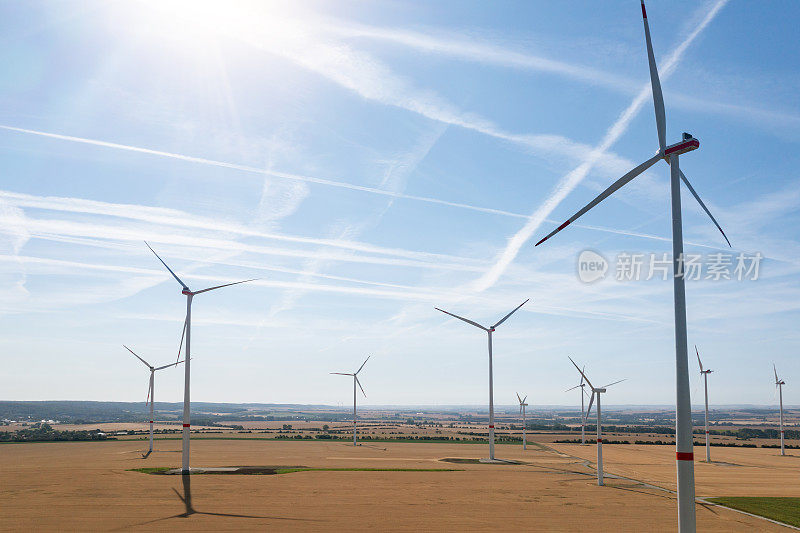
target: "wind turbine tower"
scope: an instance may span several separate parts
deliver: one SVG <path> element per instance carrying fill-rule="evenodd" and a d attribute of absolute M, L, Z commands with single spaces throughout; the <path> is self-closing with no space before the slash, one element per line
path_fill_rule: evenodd
<path fill-rule="evenodd" d="M 188 287 L 172 270 L 150 246 L 146 241 L 145 243 L 148 247 L 173 277 L 182 287 L 182 294 L 186 296 L 187 300 L 186 316 L 181 341 L 182 347 L 185 334 L 185 371 L 184 394 L 183 417 L 182 450 L 182 473 L 190 473 L 190 384 L 191 340 L 191 308 L 193 297 L 199 294 L 225 287 L 248 282 L 255 279 L 244 280 L 212 287 L 196 291 L 191 291 Z M 180 347 L 178 356 L 180 358 Z"/>
<path fill-rule="evenodd" d="M 682 141 L 666 146 L 666 125 L 664 101 L 654 55 L 644 0 L 641 0 L 641 5 L 655 114 L 659 147 L 656 154 L 630 171 L 615 182 L 579 211 L 538 242 L 537 246 L 565 228 L 599 203 L 662 159 L 670 166 L 670 178 L 673 249 L 673 279 L 676 358 L 676 457 L 678 514 L 678 533 L 696 532 L 695 492 L 692 420 L 688 365 L 688 354 L 682 225 L 682 214 L 680 192 L 680 182 L 684 184 L 722 234 L 726 241 L 730 243 L 721 228 L 679 167 L 679 156 L 699 148 L 700 142 L 689 133 L 683 133 Z"/>
<path fill-rule="evenodd" d="M 586 444 L 585 437 L 585 427 L 586 417 L 584 403 L 584 396 L 588 395 L 585 391 L 584 387 L 586 385 L 584 381 L 583 375 L 581 375 L 581 379 L 579 384 L 566 390 L 565 393 L 575 389 L 580 388 L 581 402 L 581 444 L 584 445 Z M 583 371 L 585 371 L 585 367 L 584 365 Z"/>
<path fill-rule="evenodd" d="M 599 487 L 604 485 L 603 474 L 602 437 L 601 414 L 601 401 L 600 394 L 607 392 L 607 388 L 615 384 L 625 381 L 624 379 L 609 384 L 602 387 L 595 388 L 588 379 L 583 371 L 570 357 L 569 359 L 589 386 L 592 391 L 589 405 L 585 415 L 588 418 L 595 396 L 597 399 L 597 452 L 597 477 Z"/>
<path fill-rule="evenodd" d="M 527 299 L 506 315 L 495 324 L 488 328 L 478 323 L 454 314 L 439 308 L 434 308 L 437 310 L 474 326 L 487 332 L 488 336 L 488 344 L 489 366 L 488 370 L 489 380 L 489 441 L 490 461 L 495 461 L 495 435 L 494 418 L 493 395 L 493 371 L 492 348 L 492 336 L 498 326 L 506 320 L 520 308 L 530 300 Z"/>
<path fill-rule="evenodd" d="M 707 382 L 708 374 L 712 373 L 711 369 L 704 369 L 704 368 L 700 359 L 699 352 L 695 345 L 698 362 L 700 367 L 700 372 L 704 379 L 705 403 L 705 435 L 706 457 L 706 462 L 711 463 L 710 452 L 710 438 L 708 426 L 708 389 Z"/>
<path fill-rule="evenodd" d="M 784 442 L 784 432 L 783 425 L 784 417 L 783 413 L 782 392 L 782 387 L 786 382 L 778 378 L 777 371 L 773 362 L 773 366 L 775 378 L 775 385 L 779 392 L 780 418 L 780 432 L 781 454 L 783 456 L 785 455 Z"/>
<path fill-rule="evenodd" d="M 357 447 L 357 401 L 356 384 L 360 388 L 365 398 L 366 396 L 363 388 L 357 377 L 371 356 L 368 357 L 355 373 L 345 373 L 333 372 L 330 374 L 338 375 L 353 376 L 353 445 Z"/>
<path fill-rule="evenodd" d="M 179 361 L 159 367 L 154 367 L 147 362 L 141 357 L 126 346 L 122 346 L 148 367 L 150 374 L 146 406 L 149 401 L 150 406 L 149 429 L 149 449 L 148 456 L 153 450 L 154 417 L 154 378 L 155 372 L 164 369 L 175 366 L 184 361 Z"/>
<path fill-rule="evenodd" d="M 520 414 L 522 415 L 523 429 L 523 450 L 527 450 L 526 425 L 526 408 L 528 405 L 526 402 L 527 398 L 527 394 L 524 398 L 520 398 L 520 396 L 517 392 L 517 395 L 520 407 Z"/>

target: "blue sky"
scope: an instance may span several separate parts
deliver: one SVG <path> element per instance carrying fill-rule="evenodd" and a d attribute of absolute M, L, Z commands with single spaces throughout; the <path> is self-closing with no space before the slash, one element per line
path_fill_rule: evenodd
<path fill-rule="evenodd" d="M 374 355 L 362 374 L 368 404 L 483 404 L 487 400 L 485 334 L 433 310 L 435 305 L 484 323 L 494 322 L 527 297 L 532 300 L 495 335 L 495 403 L 512 404 L 515 391 L 529 394 L 530 404 L 568 404 L 578 399 L 562 392 L 576 381 L 569 354 L 599 383 L 628 378 L 609 393 L 607 403 L 674 403 L 674 349 L 671 281 L 581 283 L 576 275 L 577 255 L 588 248 L 612 260 L 620 253 L 671 252 L 667 165 L 657 165 L 544 246 L 532 245 L 623 173 L 651 156 L 657 147 L 639 2 L 337 2 L 7 2 L 0 4 L 0 110 L 0 343 L 4 369 L 0 377 L 2 399 L 141 400 L 146 396 L 146 370 L 120 347 L 123 342 L 154 363 L 169 362 L 176 354 L 186 300 L 141 241 L 146 239 L 193 289 L 256 276 L 260 281 L 196 297 L 193 315 L 193 399 L 208 401 L 348 404 L 350 383 L 328 372 L 355 370 L 368 353 Z M 736 253 L 763 253 L 759 280 L 687 282 L 690 345 L 698 344 L 711 369 L 711 403 L 772 403 L 772 360 L 787 382 L 786 403 L 797 372 L 800 247 L 798 240 L 800 114 L 796 2 L 697 1 L 651 2 L 647 9 L 667 107 L 668 144 L 688 130 L 701 140 L 701 149 L 683 157 L 680 165 L 729 235 Z M 731 252 L 684 188 L 684 233 L 689 253 Z M 182 369 L 157 376 L 156 399 L 175 402 L 182 397 Z M 699 374 L 691 360 L 693 402 L 701 401 Z"/>

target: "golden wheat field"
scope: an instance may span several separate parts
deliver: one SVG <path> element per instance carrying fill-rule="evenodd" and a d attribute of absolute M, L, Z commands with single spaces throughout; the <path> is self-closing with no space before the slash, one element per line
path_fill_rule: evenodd
<path fill-rule="evenodd" d="M 600 530 L 653 531 L 657 523 L 667 531 L 675 529 L 675 495 L 658 487 L 670 488 L 674 481 L 673 448 L 656 446 L 605 446 L 606 471 L 633 479 L 607 477 L 606 487 L 597 487 L 593 467 L 594 447 L 571 445 L 535 446 L 498 445 L 497 456 L 524 464 L 500 465 L 441 461 L 446 458 L 468 460 L 486 456 L 486 445 L 460 444 L 378 443 L 355 447 L 341 442 L 297 442 L 205 439 L 192 442 L 192 466 L 200 467 L 259 465 L 327 469 L 268 475 L 153 475 L 130 470 L 145 467 L 176 467 L 180 461 L 180 440 L 156 441 L 156 452 L 143 460 L 144 441 L 75 442 L 7 444 L 0 447 L 0 505 L 3 530 L 61 529 L 66 530 L 239 530 L 266 529 L 309 531 L 368 530 L 491 530 L 501 528 L 552 531 Z M 777 457 L 765 450 L 727 450 L 715 454 L 725 464 L 697 464 L 698 495 L 772 494 L 770 487 L 797 477 L 800 458 Z M 721 507 L 698 504 L 698 529 L 704 531 L 773 531 L 781 527 Z"/>

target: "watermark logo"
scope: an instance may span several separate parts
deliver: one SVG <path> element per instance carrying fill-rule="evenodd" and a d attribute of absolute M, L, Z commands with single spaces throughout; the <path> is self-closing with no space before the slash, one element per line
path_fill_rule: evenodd
<path fill-rule="evenodd" d="M 585 283 L 592 283 L 604 278 L 609 268 L 609 263 L 603 256 L 596 252 L 591 250 L 584 250 L 579 254 L 577 266 L 579 279 Z"/>
<path fill-rule="evenodd" d="M 670 254 L 620 252 L 614 259 L 613 265 L 597 252 L 590 250 L 583 250 L 578 257 L 577 267 L 579 279 L 587 284 L 606 278 L 607 271 L 611 270 L 609 276 L 620 282 L 643 281 L 658 279 L 665 281 L 675 275 L 689 281 L 754 281 L 759 279 L 761 271 L 761 264 L 764 257 L 760 252 L 750 253 L 710 253 L 705 255 L 693 253 L 682 254 L 677 263 L 677 275 L 675 271 L 676 267 Z"/>

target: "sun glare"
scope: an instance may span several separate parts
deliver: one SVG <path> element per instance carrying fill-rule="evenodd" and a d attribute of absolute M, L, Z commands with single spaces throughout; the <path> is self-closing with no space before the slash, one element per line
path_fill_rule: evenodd
<path fill-rule="evenodd" d="M 302 32 L 301 16 L 291 4 L 275 2 L 253 2 L 249 1 L 227 2 L 211 0 L 144 0 L 139 14 L 143 19 L 148 31 L 158 35 L 164 40 L 182 46 L 201 47 L 222 37 L 264 44 L 296 39 Z"/>

